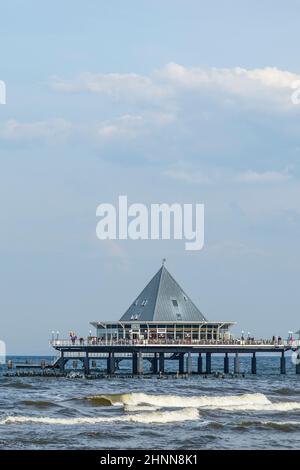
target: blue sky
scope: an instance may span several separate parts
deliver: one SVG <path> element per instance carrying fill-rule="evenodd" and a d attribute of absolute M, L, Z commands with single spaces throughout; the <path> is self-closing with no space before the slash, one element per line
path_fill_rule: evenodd
<path fill-rule="evenodd" d="M 249 331 L 256 336 L 286 335 L 288 330 L 298 329 L 300 298 L 298 286 L 300 259 L 299 252 L 300 216 L 300 106 L 291 103 L 292 88 L 300 77 L 298 52 L 300 4 L 296 1 L 161 1 L 57 1 L 47 2 L 13 0 L 1 6 L 0 79 L 6 82 L 8 104 L 0 106 L 0 156 L 1 230 L 0 234 L 1 336 L 6 342 L 10 353 L 49 353 L 48 340 L 51 330 L 60 330 L 62 337 L 71 329 L 83 335 L 88 333 L 90 320 L 118 319 L 139 291 L 160 266 L 162 257 L 167 257 L 167 266 L 207 317 L 216 320 L 234 320 L 238 322 L 237 331 Z M 182 241 L 100 242 L 96 237 L 96 206 L 102 202 L 116 203 L 119 194 L 127 194 L 129 201 L 148 204 L 160 202 L 205 203 L 205 248 L 199 253 L 186 252 Z"/>

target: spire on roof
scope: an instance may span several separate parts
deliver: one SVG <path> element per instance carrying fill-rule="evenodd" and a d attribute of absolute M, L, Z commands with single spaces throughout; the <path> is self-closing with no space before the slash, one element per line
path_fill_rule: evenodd
<path fill-rule="evenodd" d="M 120 321 L 128 321 L 132 320 L 141 321 L 184 321 L 188 322 L 195 321 L 206 321 L 204 316 L 168 271 L 165 266 L 165 259 L 159 270 L 150 281 L 121 318 Z"/>

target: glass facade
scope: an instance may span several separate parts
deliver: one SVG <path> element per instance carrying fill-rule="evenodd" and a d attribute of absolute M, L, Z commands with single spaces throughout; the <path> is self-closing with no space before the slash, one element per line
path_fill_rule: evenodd
<path fill-rule="evenodd" d="M 228 329 L 230 324 L 216 323 L 164 323 L 139 323 L 135 322 L 122 324 L 124 323 L 115 323 L 99 324 L 97 328 L 97 338 L 99 341 L 126 342 L 130 341 L 161 342 L 194 342 L 208 340 L 224 340 L 229 334 Z"/>

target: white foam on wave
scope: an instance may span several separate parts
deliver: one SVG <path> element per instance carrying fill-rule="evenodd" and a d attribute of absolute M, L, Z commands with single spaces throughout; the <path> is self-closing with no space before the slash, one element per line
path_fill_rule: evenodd
<path fill-rule="evenodd" d="M 153 411 L 162 409 L 160 407 L 156 407 L 152 405 L 130 405 L 124 404 L 123 407 L 124 411 L 128 412 L 132 412 L 149 411 Z"/>
<path fill-rule="evenodd" d="M 111 398 L 114 396 L 107 395 L 103 395 L 100 397 L 110 399 L 114 405 L 137 406 L 153 406 L 163 408 L 167 407 L 172 408 L 188 408 L 193 407 L 197 408 L 201 407 L 216 408 L 232 407 L 236 406 L 240 407 L 247 406 L 265 406 L 271 404 L 270 400 L 264 395 L 259 393 L 223 396 L 191 396 L 165 395 L 154 395 L 142 393 L 129 393 L 127 394 L 117 395 L 117 399 Z M 97 397 L 89 397 L 92 398 L 97 399 Z"/>
<path fill-rule="evenodd" d="M 192 396 L 166 395 L 156 395 L 141 393 L 126 393 L 128 394 L 110 395 L 105 395 L 90 397 L 90 399 L 105 399 L 109 401 L 114 405 L 123 405 L 125 410 L 130 411 L 138 411 L 152 407 L 157 409 L 162 408 L 196 408 L 221 409 L 233 411 L 235 410 L 246 411 L 288 411 L 300 409 L 300 402 L 282 402 L 272 403 L 264 394 L 258 393 L 253 393 L 237 395 L 211 396 Z"/>
<path fill-rule="evenodd" d="M 300 410 L 300 402 L 281 402 L 273 403 L 269 403 L 264 406 L 257 404 L 249 404 L 242 407 L 237 406 L 233 406 L 227 408 L 231 410 L 259 411 L 272 411 L 283 412 L 287 411 Z"/>
<path fill-rule="evenodd" d="M 300 425 L 300 421 L 282 420 L 278 421 L 272 420 L 255 420 L 251 421 L 243 421 L 237 424 L 237 426 L 250 427 L 250 426 L 257 427 L 263 427 L 287 432 L 294 431 L 298 430 Z"/>
<path fill-rule="evenodd" d="M 104 417 L 105 416 L 97 417 L 60 418 L 45 417 L 25 416 L 9 416 L 0 421 L 0 425 L 11 424 L 39 424 L 62 425 L 75 425 L 84 424 L 91 425 L 100 423 L 121 422 L 131 422 L 149 424 L 147 423 L 158 424 L 162 424 L 174 422 L 182 422 L 190 420 L 195 420 L 199 419 L 199 414 L 196 408 L 187 408 L 168 412 L 166 411 L 154 411 L 146 413 L 142 413 L 130 414 L 122 416 Z"/>

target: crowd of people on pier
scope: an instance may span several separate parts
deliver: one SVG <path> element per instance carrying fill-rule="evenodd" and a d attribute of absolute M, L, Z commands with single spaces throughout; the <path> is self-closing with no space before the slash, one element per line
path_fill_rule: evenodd
<path fill-rule="evenodd" d="M 109 344 L 114 345 L 150 344 L 177 344 L 212 345 L 282 345 L 283 343 L 282 337 L 278 336 L 273 336 L 272 339 L 256 339 L 252 337 L 243 338 L 243 334 L 240 338 L 220 339 L 192 339 L 190 335 L 183 338 L 169 338 L 159 334 L 159 337 L 146 339 L 142 338 L 122 338 L 112 337 L 108 338 L 104 337 L 89 336 L 86 340 L 82 337 L 78 338 L 74 331 L 70 331 L 69 335 L 71 344 L 83 346 L 86 345 L 105 345 Z M 287 342 L 291 344 L 294 340 L 292 336 L 289 336 Z M 56 341 L 65 341 L 56 339 Z"/>

